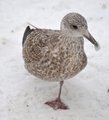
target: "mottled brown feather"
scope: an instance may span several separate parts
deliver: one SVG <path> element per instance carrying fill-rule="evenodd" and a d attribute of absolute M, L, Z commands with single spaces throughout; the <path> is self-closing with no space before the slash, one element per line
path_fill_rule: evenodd
<path fill-rule="evenodd" d="M 25 62 L 25 66 L 28 71 L 32 74 L 41 79 L 45 80 L 56 81 L 61 81 L 70 78 L 74 76 L 78 73 L 86 66 L 87 62 L 86 56 L 84 52 L 83 45 L 84 45 L 82 36 L 81 38 L 76 38 L 73 40 L 74 39 L 70 36 L 68 36 L 65 34 L 60 30 L 39 29 L 34 29 L 28 36 L 24 44 L 23 49 L 23 57 Z"/>

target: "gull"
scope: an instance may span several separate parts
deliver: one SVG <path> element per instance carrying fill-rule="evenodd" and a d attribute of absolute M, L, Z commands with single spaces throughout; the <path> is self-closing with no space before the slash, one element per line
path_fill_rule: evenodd
<path fill-rule="evenodd" d="M 99 49 L 100 47 L 98 43 L 89 32 L 86 19 L 81 15 L 78 13 L 76 13 L 72 12 L 74 13 L 69 13 L 63 17 L 63 18 L 60 25 L 60 30 L 44 29 L 36 28 L 36 27 L 31 29 L 28 25 L 24 33 L 22 44 L 23 50 L 23 57 L 25 65 L 25 67 L 29 73 L 30 73 L 38 78 L 42 80 L 49 81 L 56 81 L 60 83 L 60 86 L 58 95 L 56 99 L 44 103 L 56 110 L 59 109 L 68 109 L 69 107 L 62 102 L 61 97 L 62 85 L 63 87 L 64 80 L 68 80 L 68 79 L 72 78 L 80 72 L 86 67 L 87 63 L 87 57 L 84 50 L 84 42 L 87 39 L 94 45 L 96 49 Z M 85 40 L 83 39 L 86 38 Z"/>

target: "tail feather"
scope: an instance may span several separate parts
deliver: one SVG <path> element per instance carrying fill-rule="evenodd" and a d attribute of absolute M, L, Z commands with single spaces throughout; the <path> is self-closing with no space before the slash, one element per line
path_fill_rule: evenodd
<path fill-rule="evenodd" d="M 22 45 L 23 46 L 25 41 L 27 37 L 27 36 L 34 30 L 29 28 L 31 27 L 27 26 L 27 28 L 26 28 L 23 36 Z"/>

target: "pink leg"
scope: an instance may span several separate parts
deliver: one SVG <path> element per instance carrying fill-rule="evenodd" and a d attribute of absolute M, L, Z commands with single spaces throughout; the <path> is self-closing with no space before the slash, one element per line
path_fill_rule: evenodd
<path fill-rule="evenodd" d="M 60 83 L 60 88 L 58 96 L 56 100 L 46 102 L 45 104 L 49 105 L 51 107 L 56 110 L 59 109 L 68 109 L 68 107 L 62 102 L 60 98 L 61 96 L 62 86 L 64 82 L 62 80 Z"/>

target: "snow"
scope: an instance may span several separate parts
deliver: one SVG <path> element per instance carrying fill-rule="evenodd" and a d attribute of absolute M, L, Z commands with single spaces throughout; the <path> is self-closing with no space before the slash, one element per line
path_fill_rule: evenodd
<path fill-rule="evenodd" d="M 109 0 L 62 0 L 12 0 L 0 0 L 0 120 L 109 120 L 109 95 L 108 91 L 109 87 L 109 54 L 108 50 L 109 46 L 109 24 Z M 48 100 L 52 100 L 58 95 L 59 84 L 54 82 L 48 82 L 39 80 L 31 75 L 26 71 L 24 67 L 24 63 L 22 57 L 22 38 L 23 34 L 28 22 L 38 27 L 43 28 L 59 29 L 61 20 L 64 15 L 70 12 L 77 12 L 85 16 L 88 22 L 89 30 L 97 41 L 100 43 L 101 49 L 96 52 L 93 46 L 89 41 L 85 39 L 85 50 L 87 54 L 88 58 L 88 64 L 86 68 L 79 74 L 75 77 L 65 82 L 62 93 L 62 100 L 69 106 L 70 110 L 58 110 L 56 111 L 43 103 Z"/>

